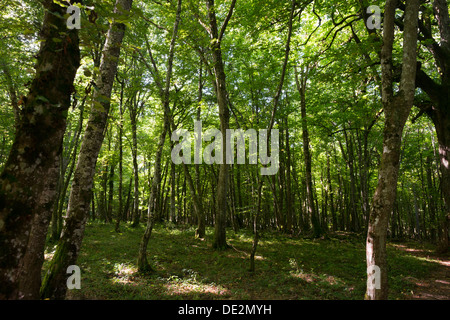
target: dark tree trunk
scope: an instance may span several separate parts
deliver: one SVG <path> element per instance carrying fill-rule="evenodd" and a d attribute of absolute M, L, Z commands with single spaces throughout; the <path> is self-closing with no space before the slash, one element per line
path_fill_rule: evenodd
<path fill-rule="evenodd" d="M 110 107 L 110 98 L 119 60 L 121 44 L 125 33 L 125 24 L 112 21 L 106 39 L 100 67 L 100 74 L 96 82 L 97 88 L 94 94 L 94 101 L 80 151 L 69 200 L 68 213 L 60 240 L 41 288 L 41 294 L 43 298 L 64 299 L 67 289 L 65 280 L 67 266 L 76 264 L 84 233 L 85 225 L 88 218 L 95 170 L 98 154 L 102 145 Z M 116 14 L 126 14 L 131 10 L 132 0 L 117 0 L 114 10 Z"/>
<path fill-rule="evenodd" d="M 132 131 L 132 150 L 133 164 L 134 186 L 134 194 L 133 209 L 132 213 L 133 221 L 132 226 L 136 228 L 139 224 L 140 219 L 139 202 L 139 171 L 137 159 L 137 155 L 138 151 L 137 146 L 137 119 L 138 107 L 136 99 L 136 95 L 130 105 L 130 116 Z"/>
<path fill-rule="evenodd" d="M 331 180 L 330 167 L 330 158 L 328 154 L 327 156 L 327 167 L 326 171 L 327 179 L 327 187 L 329 192 L 331 217 L 332 219 L 332 230 L 333 232 L 337 231 L 338 224 L 337 221 L 334 203 L 334 195 L 333 188 Z"/>
<path fill-rule="evenodd" d="M 306 98 L 307 70 L 300 73 L 300 78 L 296 68 L 295 72 L 297 88 L 300 94 L 301 100 L 301 107 L 302 129 L 303 146 L 303 150 L 305 161 L 306 194 L 307 198 L 306 204 L 307 214 L 311 221 L 313 229 L 313 237 L 319 237 L 322 232 L 316 206 L 314 200 L 314 193 L 312 177 L 312 163 L 310 151 L 309 140 L 309 135 L 307 123 L 306 112 Z"/>
<path fill-rule="evenodd" d="M 432 102 L 432 108 L 428 105 L 420 106 L 423 112 L 427 113 L 433 121 L 438 139 L 439 147 L 441 178 L 441 185 L 442 195 L 444 199 L 444 213 L 439 220 L 439 235 L 438 251 L 443 252 L 448 251 L 449 239 L 448 231 L 450 220 L 450 167 L 449 163 L 450 159 L 450 19 L 449 15 L 448 2 L 444 0 L 434 0 L 433 3 L 434 14 L 438 25 L 440 38 L 438 43 L 433 37 L 435 33 L 421 20 L 419 26 L 424 42 L 428 49 L 433 55 L 435 63 L 438 67 L 440 76 L 440 83 L 432 79 L 421 69 L 421 65 L 419 63 L 416 81 L 417 86 L 426 92 Z"/>
<path fill-rule="evenodd" d="M 214 85 L 219 109 L 220 128 L 222 135 L 222 144 L 221 148 L 223 155 L 223 163 L 219 165 L 219 175 L 217 184 L 216 201 L 216 206 L 215 229 L 213 247 L 219 250 L 227 249 L 228 245 L 226 241 L 226 228 L 227 206 L 227 195 L 229 179 L 229 166 L 226 162 L 227 157 L 226 152 L 226 131 L 229 127 L 230 115 L 228 105 L 228 94 L 226 86 L 226 78 L 222 56 L 221 43 L 216 17 L 216 8 L 213 0 L 206 0 L 206 4 L 208 13 L 211 42 L 212 56 L 215 79 Z M 220 33 L 223 37 L 223 32 Z"/>
<path fill-rule="evenodd" d="M 75 75 L 80 63 L 80 56 L 78 34 L 76 29 L 69 31 L 66 27 L 66 20 L 61 17 L 65 15 L 65 8 L 51 1 L 42 1 L 45 8 L 44 22 L 41 32 L 43 40 L 37 57 L 36 73 L 20 114 L 20 121 L 17 125 L 15 139 L 5 166 L 0 176 L 0 299 L 34 299 L 38 297 L 45 239 L 56 194 L 56 187 L 59 175 L 59 158 L 61 154 L 62 142 L 66 126 L 66 119 Z"/>

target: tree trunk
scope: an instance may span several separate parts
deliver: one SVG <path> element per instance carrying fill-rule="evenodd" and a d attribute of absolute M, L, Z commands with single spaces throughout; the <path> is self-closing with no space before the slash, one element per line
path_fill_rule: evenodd
<path fill-rule="evenodd" d="M 285 79 L 286 72 L 289 59 L 290 52 L 290 48 L 293 26 L 294 13 L 296 8 L 296 2 L 292 0 L 288 28 L 288 33 L 286 43 L 284 60 L 279 83 L 273 101 L 273 106 L 271 118 L 268 129 L 268 140 L 270 140 L 270 136 L 274 125 L 275 119 L 277 112 L 279 100 L 281 95 Z M 258 227 L 260 218 L 259 217 L 261 208 L 262 200 L 262 194 L 263 180 L 261 176 L 258 180 L 257 201 L 256 212 L 254 213 L 253 228 L 254 236 L 252 246 L 252 250 L 250 256 L 250 271 L 254 273 L 255 267 L 254 259 L 259 241 L 259 234 Z"/>
<path fill-rule="evenodd" d="M 120 81 L 118 80 L 121 86 L 120 94 L 119 109 L 119 131 L 118 135 L 119 153 L 119 157 L 118 161 L 119 167 L 119 177 L 118 188 L 119 206 L 116 219 L 115 230 L 116 232 L 120 232 L 120 223 L 123 217 L 123 158 L 123 121 L 124 121 L 123 117 L 124 113 L 123 102 L 124 88 L 125 82 L 124 80 Z"/>
<path fill-rule="evenodd" d="M 388 222 L 395 202 L 399 167 L 399 162 L 403 129 L 413 104 L 415 88 L 417 28 L 419 1 L 415 0 L 408 1 L 406 9 L 403 35 L 404 39 L 401 81 L 399 87 L 399 92 L 394 96 L 393 81 L 392 52 L 393 51 L 395 10 L 397 4 L 397 0 L 388 0 L 385 9 L 383 37 L 384 42 L 381 53 L 382 77 L 382 100 L 385 113 L 385 120 L 382 157 L 378 175 L 378 182 L 371 208 L 366 245 L 367 273 L 368 276 L 366 298 L 372 300 L 384 300 L 388 298 L 388 274 L 386 251 L 386 241 Z"/>
<path fill-rule="evenodd" d="M 350 191 L 349 196 L 349 203 L 348 207 L 350 212 L 349 217 L 351 219 L 350 230 L 354 232 L 359 232 L 359 224 L 357 214 L 357 210 L 356 187 L 356 179 L 354 169 L 355 168 L 354 163 L 354 158 L 353 141 L 352 136 L 348 137 L 347 131 L 344 129 L 344 134 L 346 142 L 347 148 L 347 164 L 349 169 L 350 183 L 349 187 Z"/>
<path fill-rule="evenodd" d="M 61 166 L 61 173 L 60 182 L 62 185 L 60 190 L 58 196 L 55 206 L 56 210 L 54 213 L 54 217 L 52 217 L 52 240 L 56 242 L 59 238 L 62 228 L 62 212 L 64 207 L 66 195 L 73 173 L 75 166 L 77 157 L 80 138 L 83 128 L 84 112 L 86 100 L 91 89 L 91 84 L 85 90 L 86 94 L 79 109 L 80 109 L 80 115 L 77 126 L 72 148 L 69 149 L 71 154 L 67 164 Z M 70 162 L 70 166 L 66 177 L 67 166 Z"/>
<path fill-rule="evenodd" d="M 441 170 L 442 175 L 441 179 L 441 187 L 444 200 L 444 213 L 439 222 L 440 235 L 438 245 L 437 252 L 443 253 L 448 251 L 449 243 L 450 206 L 450 128 L 450 98 L 446 105 L 446 110 L 441 104 L 440 113 L 441 117 L 436 117 L 436 131 L 438 139 Z M 446 88 L 450 90 L 450 85 Z M 448 91 L 446 95 L 450 95 Z"/>
<path fill-rule="evenodd" d="M 301 109 L 302 127 L 303 149 L 305 164 L 306 193 L 307 197 L 306 206 L 307 204 L 307 214 L 311 220 L 313 228 L 313 236 L 317 238 L 321 235 L 322 231 L 321 229 L 317 211 L 314 201 L 314 192 L 312 180 L 312 170 L 311 157 L 309 143 L 309 136 L 307 124 L 306 111 L 306 93 L 307 75 L 306 77 L 307 70 L 300 75 L 300 78 L 296 67 L 295 70 L 297 88 L 300 94 L 301 100 Z"/>
<path fill-rule="evenodd" d="M 426 92 L 433 104 L 432 108 L 425 107 L 421 110 L 429 115 L 433 122 L 435 127 L 439 145 L 440 166 L 441 174 L 441 188 L 444 201 L 444 213 L 439 222 L 439 231 L 440 235 L 439 239 L 438 248 L 438 252 L 444 252 L 448 250 L 449 238 L 448 231 L 450 220 L 450 146 L 450 19 L 449 15 L 448 2 L 444 0 L 434 0 L 433 5 L 434 13 L 439 30 L 440 39 L 439 43 L 432 37 L 436 34 L 421 22 L 419 26 L 423 36 L 425 45 L 432 54 L 438 67 L 440 76 L 440 81 L 436 81 L 429 77 L 421 68 L 421 64 L 418 65 L 417 79 L 416 77 L 417 86 Z"/>
<path fill-rule="evenodd" d="M 286 220 L 286 233 L 292 233 L 294 224 L 294 212 L 293 207 L 294 209 L 292 193 L 291 170 L 291 166 L 292 160 L 291 162 L 290 140 L 288 126 L 288 116 L 286 116 L 285 121 L 286 146 L 286 156 L 287 154 L 286 163 Z"/>
<path fill-rule="evenodd" d="M 170 221 L 174 223 L 176 223 L 176 189 L 175 191 L 176 185 L 176 167 L 175 163 L 171 162 L 171 170 L 170 189 L 171 192 L 170 197 Z"/>
<path fill-rule="evenodd" d="M 327 155 L 327 167 L 326 171 L 327 179 L 327 186 L 329 193 L 330 201 L 330 208 L 332 220 L 332 230 L 333 232 L 337 231 L 338 224 L 337 221 L 334 203 L 334 198 L 333 200 L 334 194 L 331 180 L 330 167 L 330 158 L 328 154 Z"/>
<path fill-rule="evenodd" d="M 0 299 L 36 299 L 38 295 L 45 239 L 51 216 L 51 212 L 56 195 L 56 187 L 59 175 L 59 161 L 66 124 L 66 119 L 75 75 L 80 63 L 80 55 L 77 29 L 70 31 L 66 29 L 66 20 L 62 18 L 66 10 L 58 4 L 48 1 L 42 1 L 45 8 L 44 22 L 41 32 L 42 40 L 36 63 L 36 75 L 30 86 L 29 93 L 24 102 L 12 147 L 8 159 L 0 176 Z"/>
<path fill-rule="evenodd" d="M 195 189 L 193 180 L 186 164 L 183 163 L 183 166 L 188 186 L 190 190 L 193 201 L 194 208 L 197 218 L 197 224 L 198 222 L 197 228 L 195 234 L 196 238 L 200 238 L 201 239 L 205 237 L 205 217 L 202 203 L 201 199 Z"/>
<path fill-rule="evenodd" d="M 221 149 L 223 156 L 223 160 L 219 167 L 219 175 L 217 184 L 216 201 L 216 208 L 215 229 L 213 247 L 219 250 L 223 250 L 229 248 L 226 239 L 227 195 L 229 179 L 229 166 L 226 162 L 227 157 L 226 150 L 226 130 L 229 129 L 229 123 L 230 117 L 228 105 L 228 94 L 226 86 L 226 78 L 222 56 L 221 43 L 221 39 L 219 39 L 219 34 L 216 17 L 216 8 L 213 0 L 206 0 L 209 22 L 211 42 L 212 58 L 214 67 L 215 79 L 214 87 L 215 87 L 217 101 L 219 109 L 220 128 L 222 136 L 222 144 Z"/>
<path fill-rule="evenodd" d="M 113 20 L 108 31 L 100 66 L 99 76 L 96 82 L 97 88 L 94 94 L 94 100 L 80 151 L 69 200 L 68 212 L 62 234 L 55 253 L 41 287 L 41 297 L 46 298 L 64 299 L 67 289 L 65 280 L 67 266 L 76 264 L 84 233 L 85 226 L 88 216 L 91 198 L 91 192 L 97 159 L 104 137 L 104 132 L 107 124 L 112 88 L 118 65 L 121 45 L 125 32 L 125 27 L 124 23 L 118 23 Z M 115 14 L 126 14 L 131 10 L 132 0 L 117 0 L 114 10 Z"/>
<path fill-rule="evenodd" d="M 107 210 L 108 218 L 108 222 L 111 222 L 112 220 L 113 205 L 114 193 L 114 182 L 115 168 L 115 164 L 113 163 L 111 163 L 109 175 L 108 180 L 108 212 Z"/>
<path fill-rule="evenodd" d="M 139 249 L 138 258 L 138 271 L 144 273 L 153 271 L 153 269 L 148 262 L 147 257 L 147 248 L 152 232 L 155 220 L 155 212 L 157 204 L 158 199 L 157 190 L 160 183 L 161 177 L 161 161 L 163 148 L 167 131 L 167 124 L 165 123 L 163 131 L 160 136 L 159 141 L 155 162 L 155 167 L 154 176 L 152 182 L 151 189 L 148 206 L 148 218 L 147 222 L 146 229 L 141 240 Z"/>
<path fill-rule="evenodd" d="M 138 258 L 138 268 L 139 272 L 151 272 L 152 269 L 147 259 L 147 247 L 152 231 L 155 219 L 155 208 L 158 201 L 158 189 L 160 184 L 161 174 L 161 160 L 166 134 L 170 127 L 170 119 L 169 100 L 170 86 L 172 74 L 173 60 L 175 51 L 175 47 L 178 31 L 178 26 L 180 21 L 182 0 L 178 0 L 176 18 L 174 25 L 169 52 L 167 71 L 165 82 L 165 87 L 163 88 L 161 83 L 158 84 L 160 91 L 164 114 L 164 125 L 160 138 L 156 156 L 154 177 L 152 183 L 148 209 L 148 219 L 146 229 L 140 243 Z"/>
<path fill-rule="evenodd" d="M 139 224 L 140 217 L 139 206 L 139 173 L 137 159 L 137 107 L 135 104 L 134 106 L 130 105 L 130 115 L 132 130 L 132 149 L 133 163 L 134 185 L 134 190 L 133 213 L 133 222 L 132 226 L 136 228 Z"/>

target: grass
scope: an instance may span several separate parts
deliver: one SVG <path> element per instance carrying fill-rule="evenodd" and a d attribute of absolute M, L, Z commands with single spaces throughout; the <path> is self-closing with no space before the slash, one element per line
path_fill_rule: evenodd
<path fill-rule="evenodd" d="M 81 269 L 81 289 L 68 291 L 68 299 L 168 300 L 172 299 L 195 300 L 208 299 L 269 300 L 348 300 L 364 298 L 366 281 L 365 246 L 364 239 L 342 235 L 317 240 L 294 238 L 274 233 L 263 233 L 257 250 L 255 273 L 250 273 L 248 254 L 251 250 L 252 234 L 244 230 L 238 233 L 228 231 L 228 242 L 234 248 L 224 251 L 216 251 L 211 248 L 213 229 L 208 229 L 205 240 L 194 239 L 194 228 L 179 229 L 169 224 L 159 224 L 155 226 L 149 243 L 148 258 L 156 272 L 149 274 L 138 274 L 136 265 L 139 243 L 145 227 L 132 228 L 126 225 L 122 226 L 122 233 L 115 233 L 113 225 L 90 222 L 87 226 L 78 264 Z M 440 265 L 431 259 L 417 257 L 399 248 L 398 244 L 388 244 L 390 299 L 409 299 L 417 288 L 411 279 L 424 279 Z M 48 262 L 54 248 L 48 247 L 46 257 Z"/>

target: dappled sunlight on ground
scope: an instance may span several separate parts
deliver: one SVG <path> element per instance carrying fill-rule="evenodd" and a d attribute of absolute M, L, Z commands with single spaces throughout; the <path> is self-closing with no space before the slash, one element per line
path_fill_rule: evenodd
<path fill-rule="evenodd" d="M 166 294 L 172 296 L 183 295 L 202 294 L 213 295 L 218 296 L 215 298 L 225 298 L 230 296 L 230 291 L 227 289 L 217 285 L 205 284 L 198 284 L 181 282 L 177 283 L 169 283 L 164 285 L 166 290 Z"/>
<path fill-rule="evenodd" d="M 434 251 L 430 249 L 420 248 L 415 248 L 408 246 L 405 244 L 391 244 L 391 246 L 399 250 L 406 252 L 411 253 L 411 257 L 420 260 L 437 263 L 443 266 L 450 267 L 450 257 L 444 256 L 436 255 Z"/>
<path fill-rule="evenodd" d="M 138 271 L 136 267 L 133 265 L 122 263 L 115 263 L 113 267 L 114 272 L 114 276 L 112 279 L 113 282 L 116 283 L 128 284 L 133 283 Z"/>
<path fill-rule="evenodd" d="M 408 244 L 392 244 L 392 247 L 403 252 L 408 253 L 408 256 L 417 260 L 440 265 L 440 267 L 433 272 L 428 274 L 426 278 L 420 279 L 410 276 L 404 277 L 405 280 L 417 287 L 412 293 L 411 299 L 418 300 L 450 300 L 450 258 L 449 254 L 443 255 L 436 254 L 432 249 L 425 248 L 421 246 Z"/>
<path fill-rule="evenodd" d="M 195 239 L 195 229 L 183 230 L 173 230 L 157 224 L 148 249 L 148 259 L 155 272 L 140 274 L 137 269 L 138 245 L 142 235 L 143 229 L 129 229 L 121 235 L 115 234 L 111 225 L 96 224 L 88 227 L 78 263 L 81 268 L 82 290 L 68 293 L 71 299 L 130 299 L 171 300 L 175 299 L 192 300 L 200 299 L 277 300 L 365 299 L 366 271 L 364 238 L 344 234 L 320 240 L 298 238 L 268 233 L 262 235 L 255 257 L 255 272 L 249 272 L 250 255 L 252 242 L 251 233 L 232 234 L 229 239 L 230 249 L 218 252 L 212 248 L 213 228 L 207 228 L 206 240 Z M 450 295 L 446 288 L 450 288 L 449 258 L 433 254 L 432 247 L 418 243 L 389 243 L 390 281 L 390 299 L 448 299 Z M 52 255 L 53 247 L 49 247 L 46 253 L 47 262 Z"/>

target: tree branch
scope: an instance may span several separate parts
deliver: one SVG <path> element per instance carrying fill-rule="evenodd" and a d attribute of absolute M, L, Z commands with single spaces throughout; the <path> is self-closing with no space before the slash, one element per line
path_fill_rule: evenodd
<path fill-rule="evenodd" d="M 232 0 L 232 2 L 230 6 L 228 14 L 222 26 L 219 34 L 219 38 L 218 40 L 220 43 L 222 39 L 228 24 L 233 14 L 233 12 L 236 2 L 236 0 Z"/>

